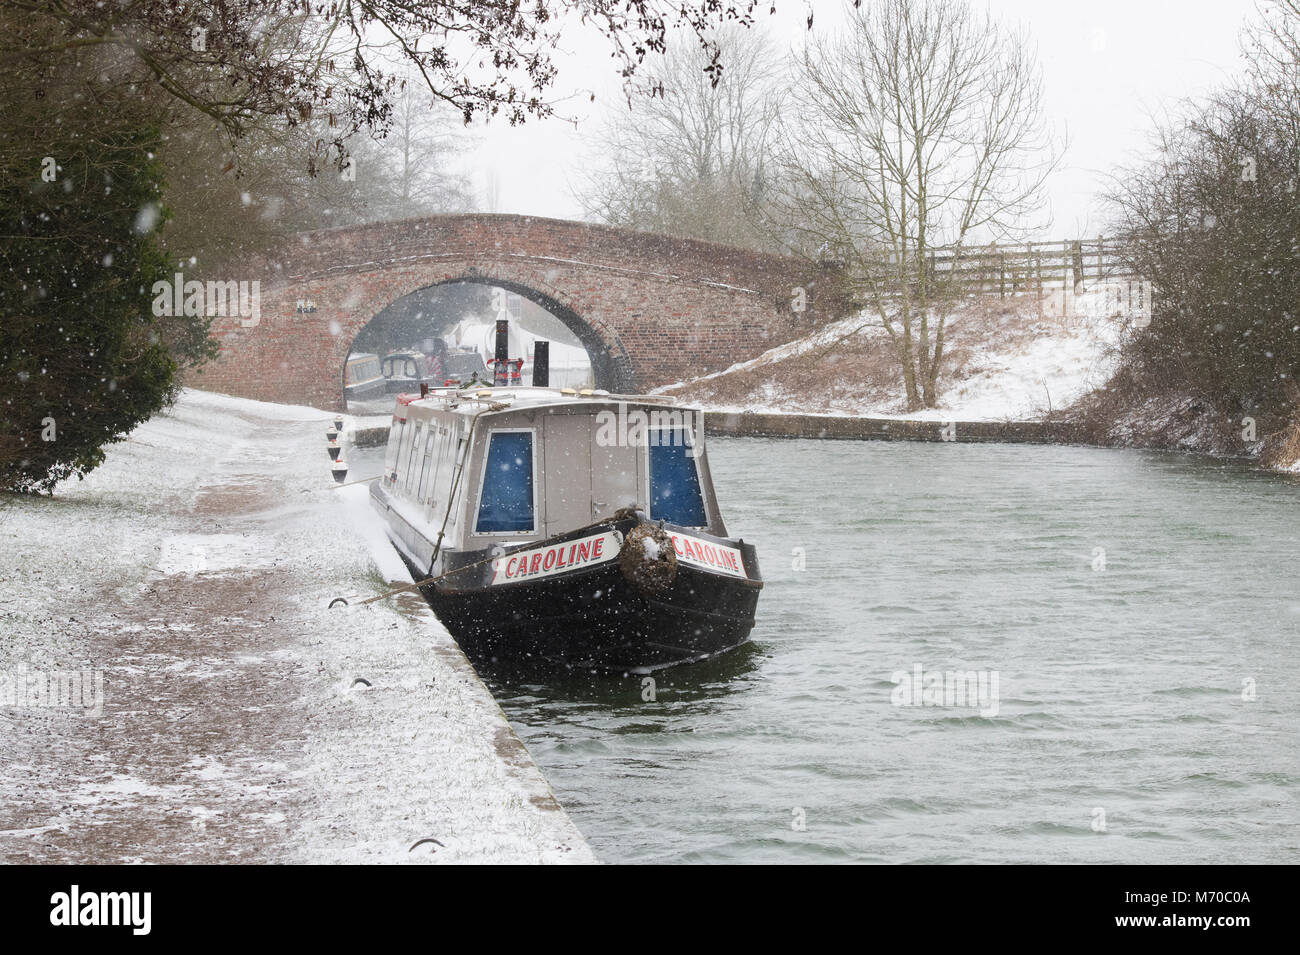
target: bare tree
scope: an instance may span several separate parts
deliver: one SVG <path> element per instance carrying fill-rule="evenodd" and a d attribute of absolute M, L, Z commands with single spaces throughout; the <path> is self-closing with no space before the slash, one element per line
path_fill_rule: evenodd
<path fill-rule="evenodd" d="M 664 50 L 671 30 L 692 32 L 705 51 L 709 77 L 721 76 L 723 65 L 708 32 L 725 21 L 751 24 L 757 0 L 561 0 L 526 4 L 513 0 L 210 0 L 200 3 L 177 3 L 172 0 L 0 0 L 7 29 L 0 41 L 0 68 L 38 72 L 55 59 L 71 57 L 118 86 L 157 91 L 209 117 L 237 140 L 250 126 L 274 117 L 292 123 L 318 115 L 329 116 L 330 145 L 341 159 L 347 135 L 363 127 L 382 134 L 391 123 L 395 96 L 410 71 L 433 97 L 470 119 L 501 114 L 512 124 L 554 113 L 549 97 L 558 73 L 553 54 L 563 29 L 582 21 L 604 38 L 629 90 L 644 58 Z"/>
<path fill-rule="evenodd" d="M 1300 372 L 1300 345 L 1296 333 L 1296 303 L 1300 294 L 1300 184 L 1300 144 L 1294 136 L 1296 117 L 1278 109 L 1276 100 L 1250 84 L 1186 104 L 1158 131 L 1148 160 L 1116 172 L 1109 197 L 1117 214 L 1115 223 L 1129 267 L 1152 282 L 1156 291 L 1149 324 L 1131 330 L 1122 350 L 1119 381 L 1138 385 L 1141 394 L 1189 394 L 1213 407 L 1221 420 L 1236 421 L 1243 414 L 1265 417 L 1298 413 L 1295 383 Z"/>
<path fill-rule="evenodd" d="M 444 113 L 427 103 L 413 86 L 403 93 L 398 102 L 392 131 L 385 141 L 390 162 L 393 189 L 400 213 L 414 215 L 466 210 L 471 204 L 468 181 L 463 172 L 451 170 L 453 156 L 466 148 L 463 133 L 459 135 Z"/>
<path fill-rule="evenodd" d="M 951 278 L 967 246 L 979 236 L 983 242 L 1026 225 L 1026 218 L 1042 205 L 1042 184 L 1058 158 L 1043 124 L 1041 77 L 1027 38 L 972 10 L 964 0 L 882 0 L 850 12 L 846 26 L 834 35 L 814 34 L 801 56 L 781 163 L 778 225 L 796 237 L 790 249 L 813 258 L 840 260 L 853 294 L 867 304 L 889 334 L 902 372 L 909 410 L 936 406 L 947 318 L 961 290 Z"/>
<path fill-rule="evenodd" d="M 469 149 L 469 134 L 457 117 L 436 101 L 430 103 L 423 87 L 412 84 L 395 99 L 392 127 L 382 141 L 360 133 L 347 143 L 349 152 L 342 179 L 352 184 L 366 220 L 395 219 L 469 210 L 473 204 L 468 178 L 463 170 L 455 168 L 455 157 Z"/>
<path fill-rule="evenodd" d="M 708 70 L 711 54 L 699 45 L 672 45 L 665 56 L 647 62 L 643 77 L 651 86 L 652 96 L 631 100 L 607 114 L 593 136 L 595 163 L 575 191 L 587 216 L 615 225 L 744 246 L 765 245 L 765 236 L 753 224 L 755 209 L 765 201 L 778 117 L 783 96 L 780 80 L 787 68 L 772 39 L 758 30 L 732 26 L 711 33 L 727 66 L 716 83 Z"/>
<path fill-rule="evenodd" d="M 1293 138 L 1300 143 L 1300 0 L 1271 0 L 1257 5 L 1258 18 L 1248 23 L 1242 34 L 1242 44 L 1248 78 L 1262 104 L 1266 105 L 1290 132 Z"/>
<path fill-rule="evenodd" d="M 169 254 L 203 269 L 218 269 L 278 242 L 283 233 L 467 210 L 471 206 L 463 173 L 456 166 L 453 144 L 465 135 L 459 117 L 399 99 L 392 131 L 381 141 L 362 130 L 345 139 L 345 161 L 341 169 L 330 164 L 310 170 L 315 141 L 329 134 L 326 118 L 314 118 L 291 129 L 276 123 L 247 130 L 238 144 L 239 159 L 218 126 L 184 113 L 166 128 L 162 156 L 168 168 L 166 203 L 172 213 L 163 232 Z"/>

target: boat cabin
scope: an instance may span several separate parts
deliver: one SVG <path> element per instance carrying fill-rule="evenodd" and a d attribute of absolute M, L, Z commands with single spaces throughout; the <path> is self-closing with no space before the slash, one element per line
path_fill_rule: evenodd
<path fill-rule="evenodd" d="M 383 375 L 379 356 L 372 353 L 350 353 L 347 359 L 345 369 L 345 397 L 350 400 L 368 400 L 383 395 L 386 390 L 386 383 Z"/>
<path fill-rule="evenodd" d="M 475 390 L 436 389 L 424 398 L 402 395 L 395 410 L 383 475 L 371 493 L 386 508 L 397 545 L 416 568 L 431 569 L 438 548 L 476 551 L 497 544 L 510 545 L 543 539 L 614 517 L 618 511 L 635 507 L 651 519 L 725 538 L 726 531 L 716 503 L 704 443 L 702 412 L 649 397 L 625 398 L 604 393 L 524 387 Z"/>
<path fill-rule="evenodd" d="M 423 353 L 414 351 L 398 351 L 386 355 L 382 362 L 382 373 L 385 380 L 387 393 L 394 394 L 418 391 L 422 383 L 441 384 L 440 380 L 435 382 L 428 373 L 428 359 Z"/>

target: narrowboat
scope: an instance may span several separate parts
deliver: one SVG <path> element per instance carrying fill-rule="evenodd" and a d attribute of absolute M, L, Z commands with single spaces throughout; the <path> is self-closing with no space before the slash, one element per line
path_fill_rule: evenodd
<path fill-rule="evenodd" d="M 347 401 L 365 401 L 383 397 L 386 392 L 386 384 L 381 369 L 380 357 L 371 353 L 350 353 L 346 361 L 344 394 Z"/>
<path fill-rule="evenodd" d="M 434 389 L 397 398 L 382 475 L 371 485 L 371 502 L 431 608 L 471 657 L 530 667 L 560 666 L 629 672 L 644 672 L 720 654 L 748 640 L 762 581 L 754 546 L 729 536 L 713 490 L 701 411 L 672 405 L 667 399 L 531 386 Z"/>
<path fill-rule="evenodd" d="M 382 375 L 386 381 L 386 394 L 398 394 L 418 391 L 421 384 L 438 385 L 443 383 L 429 373 L 429 358 L 422 353 L 415 351 L 398 351 L 387 354 L 382 360 Z"/>
<path fill-rule="evenodd" d="M 469 383 L 490 383 L 492 378 L 484 359 L 478 351 L 471 349 L 452 348 L 448 350 L 443 362 L 444 381 L 437 383 L 443 386 L 463 385 Z"/>

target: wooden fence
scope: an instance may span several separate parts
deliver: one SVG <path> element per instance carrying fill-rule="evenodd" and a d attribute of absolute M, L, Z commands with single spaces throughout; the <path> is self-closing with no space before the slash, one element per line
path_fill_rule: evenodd
<path fill-rule="evenodd" d="M 966 247 L 957 254 L 951 250 L 936 250 L 931 253 L 931 271 L 938 278 L 947 278 L 956 269 L 957 275 L 970 292 L 986 295 L 996 293 L 1002 298 L 1020 294 L 1085 287 L 1089 285 L 1123 282 L 1137 278 L 1123 261 L 1122 248 L 1118 240 L 1102 238 L 1093 239 Z"/>

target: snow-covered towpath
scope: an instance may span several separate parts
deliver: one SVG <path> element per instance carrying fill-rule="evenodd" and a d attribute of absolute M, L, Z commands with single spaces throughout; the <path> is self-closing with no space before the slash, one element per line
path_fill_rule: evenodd
<path fill-rule="evenodd" d="M 365 487 L 334 489 L 324 451 L 326 413 L 187 391 L 174 409 L 144 425 L 83 482 L 65 483 L 52 498 L 8 502 L 0 511 L 0 673 L 9 687 L 54 672 L 86 671 L 103 675 L 102 713 L 0 699 L 0 861 L 70 863 L 175 862 L 591 862 L 594 858 L 466 659 L 419 599 L 409 595 L 361 607 L 326 609 L 332 597 L 374 594 L 405 574 L 365 512 Z"/>

